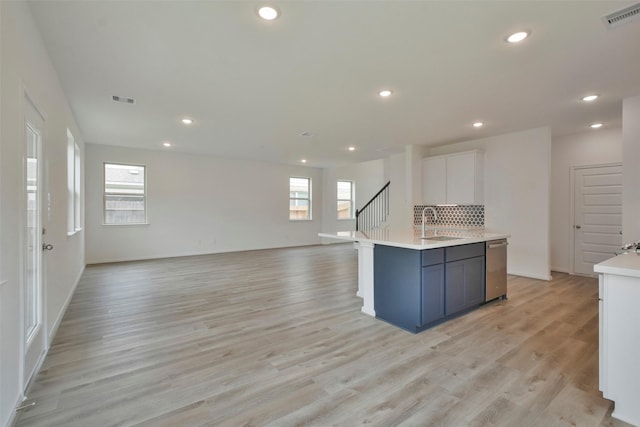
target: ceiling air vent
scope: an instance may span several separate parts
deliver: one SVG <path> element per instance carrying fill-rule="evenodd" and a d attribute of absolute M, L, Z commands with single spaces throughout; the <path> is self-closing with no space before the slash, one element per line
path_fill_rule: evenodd
<path fill-rule="evenodd" d="M 131 104 L 135 104 L 135 100 L 131 98 L 129 98 L 117 96 L 113 95 L 112 98 L 114 101 L 119 102 Z"/>
<path fill-rule="evenodd" d="M 633 5 L 607 15 L 602 18 L 604 23 L 607 28 L 614 28 L 629 22 L 634 19 L 640 17 L 640 3 L 636 3 L 638 4 Z"/>

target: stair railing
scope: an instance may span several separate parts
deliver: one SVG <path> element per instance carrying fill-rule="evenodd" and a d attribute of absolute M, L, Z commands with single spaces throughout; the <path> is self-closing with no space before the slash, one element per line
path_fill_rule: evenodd
<path fill-rule="evenodd" d="M 368 201 L 361 210 L 356 210 L 356 231 L 369 230 L 378 227 L 385 222 L 389 214 L 389 193 L 390 181 L 389 181 Z"/>

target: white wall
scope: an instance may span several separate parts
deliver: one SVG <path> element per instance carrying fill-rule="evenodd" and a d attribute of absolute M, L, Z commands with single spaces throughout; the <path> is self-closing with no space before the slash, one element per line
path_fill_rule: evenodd
<path fill-rule="evenodd" d="M 413 226 L 412 199 L 412 194 L 408 189 L 413 187 L 407 185 L 407 180 L 408 176 L 406 163 L 407 159 L 406 153 L 392 155 L 385 160 L 384 164 L 385 182 L 390 180 L 390 227 L 400 229 L 405 228 L 409 228 Z"/>
<path fill-rule="evenodd" d="M 550 279 L 550 226 L 549 222 L 550 210 L 550 169 L 551 135 L 548 127 L 530 130 L 438 147 L 429 148 L 429 155 L 446 154 L 474 149 L 484 150 L 484 178 L 485 228 L 489 231 L 497 231 L 510 234 L 508 253 L 508 273 L 546 280 Z"/>
<path fill-rule="evenodd" d="M 552 184 L 551 195 L 551 266 L 552 270 L 564 272 L 571 272 L 572 247 L 571 242 L 573 238 L 573 222 L 571 216 L 571 200 L 572 196 L 571 181 L 572 167 L 614 163 L 622 163 L 622 129 L 617 127 L 612 129 L 602 129 L 556 138 L 552 142 L 551 180 Z"/>
<path fill-rule="evenodd" d="M 281 165 L 262 162 L 236 160 L 186 154 L 169 151 L 132 149 L 113 146 L 86 144 L 86 263 L 96 263 L 235 251 L 316 244 L 320 243 L 322 196 L 322 169 L 312 167 Z M 103 226 L 102 171 L 104 162 L 141 164 L 147 166 L 147 199 L 148 225 L 118 226 Z M 312 221 L 288 221 L 289 176 L 303 176 L 312 178 Z"/>
<path fill-rule="evenodd" d="M 623 144 L 623 157 L 624 161 L 623 168 L 623 242 L 635 241 L 640 239 L 640 136 L 640 96 L 628 98 L 623 100 L 623 128 L 622 132 Z"/>
<path fill-rule="evenodd" d="M 412 145 L 405 146 L 405 165 L 407 196 L 407 201 L 410 207 L 409 210 L 412 211 L 414 205 L 422 203 L 423 194 L 422 187 L 422 170 L 423 158 L 428 154 L 428 148 L 424 146 Z"/>
<path fill-rule="evenodd" d="M 323 174 L 323 184 L 324 192 L 323 197 L 324 203 L 322 215 L 322 232 L 331 232 L 355 230 L 355 220 L 337 220 L 337 180 L 349 180 L 354 182 L 355 188 L 355 209 L 361 209 L 382 187 L 386 183 L 384 172 L 384 160 L 376 160 L 356 164 L 333 168 L 324 169 Z M 334 239 L 323 239 L 323 243 L 340 243 Z"/>
<path fill-rule="evenodd" d="M 45 325 L 50 339 L 53 334 L 84 266 L 84 236 L 82 232 L 67 237 L 67 183 L 66 172 L 67 128 L 71 130 L 83 150 L 82 137 L 75 124 L 74 119 L 38 31 L 35 26 L 26 2 L 11 2 L 1 1 L 0 6 L 0 70 L 0 84 L 2 95 L 0 101 L 0 163 L 0 254 L 0 282 L 7 281 L 0 289 L 0 425 L 6 426 L 14 415 L 14 408 L 21 397 L 23 385 L 20 376 L 22 361 L 22 298 L 21 287 L 23 259 L 20 243 L 23 220 L 22 197 L 22 167 L 24 155 L 24 93 L 25 89 L 38 107 L 46 116 L 43 141 L 44 178 L 50 194 L 50 214 L 45 216 L 43 225 L 47 230 L 46 241 L 54 245 L 54 250 L 44 255 L 45 283 Z"/>
<path fill-rule="evenodd" d="M 4 345 L 3 334 L 2 330 L 4 325 L 3 314 L 3 289 L 6 282 L 4 279 L 2 257 L 2 248 L 3 244 L 0 241 L 0 426 L 4 426 L 10 420 L 6 419 L 4 408 L 2 407 L 7 406 L 3 397 L 3 371 L 2 366 L 4 366 L 3 359 L 3 351 L 1 350 Z M 3 49 L 1 45 L 2 33 L 0 30 L 0 165 L 2 165 L 2 151 L 1 146 L 4 145 L 4 137 L 1 132 L 3 118 L 1 113 L 2 105 L 1 107 L 3 81 L 2 76 L 3 74 L 1 65 L 3 61 L 1 53 Z M 0 237 L 3 235 L 3 229 L 2 214 L 3 206 L 2 197 L 0 197 Z M 0 28 L 1 30 L 2 22 L 3 8 L 0 5 Z M 0 170 L 0 196 L 2 195 L 2 174 Z"/>

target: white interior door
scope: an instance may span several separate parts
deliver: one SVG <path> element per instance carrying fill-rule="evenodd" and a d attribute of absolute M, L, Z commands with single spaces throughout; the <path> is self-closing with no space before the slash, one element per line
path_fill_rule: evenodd
<path fill-rule="evenodd" d="M 22 182 L 24 195 L 23 217 L 23 313 L 24 365 L 23 380 L 26 387 L 34 373 L 45 350 L 45 332 L 44 317 L 42 259 L 43 244 L 42 239 L 42 196 L 43 190 L 42 169 L 42 161 L 41 157 L 44 120 L 29 99 L 25 96 L 25 153 L 23 165 L 23 178 Z"/>
<path fill-rule="evenodd" d="M 594 276 L 593 265 L 615 256 L 614 252 L 622 247 L 622 166 L 618 165 L 574 169 L 574 273 Z"/>

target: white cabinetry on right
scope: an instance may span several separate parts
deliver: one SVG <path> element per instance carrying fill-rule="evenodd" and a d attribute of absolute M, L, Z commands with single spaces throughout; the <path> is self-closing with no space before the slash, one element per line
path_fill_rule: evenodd
<path fill-rule="evenodd" d="M 422 171 L 423 183 L 423 203 L 428 204 L 483 204 L 483 152 L 476 150 L 424 158 Z"/>
<path fill-rule="evenodd" d="M 637 304 L 640 299 L 640 255 L 633 253 L 615 257 L 594 266 L 594 271 L 599 273 L 599 387 L 604 397 L 616 402 L 612 417 L 640 427 L 640 370 L 638 366 L 640 358 L 640 315 Z"/>

